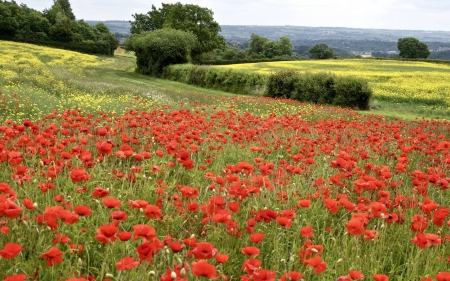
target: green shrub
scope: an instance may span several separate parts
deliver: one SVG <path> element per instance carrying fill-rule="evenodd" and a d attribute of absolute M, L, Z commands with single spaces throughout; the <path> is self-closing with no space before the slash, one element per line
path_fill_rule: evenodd
<path fill-rule="evenodd" d="M 293 70 L 282 70 L 269 76 L 266 88 L 266 96 L 277 98 L 291 98 L 291 94 L 295 92 L 297 85 L 299 81 L 300 77 L 298 72 Z"/>
<path fill-rule="evenodd" d="M 249 71 L 239 71 L 227 69 L 220 69 L 207 66 L 201 66 L 186 64 L 180 65 L 171 65 L 164 68 L 162 78 L 194 85 L 201 87 L 225 91 L 238 94 L 258 94 L 264 86 L 265 88 L 266 80 L 265 76 Z"/>
<path fill-rule="evenodd" d="M 340 77 L 330 73 L 305 73 L 301 74 L 291 70 L 283 70 L 269 76 L 265 94 L 270 97 L 279 98 L 288 98 L 310 103 L 335 105 L 342 107 L 349 107 L 361 109 L 369 109 L 369 101 L 372 95 L 372 91 L 365 80 L 355 77 Z"/>
<path fill-rule="evenodd" d="M 310 73 L 303 73 L 299 78 L 295 92 L 292 98 L 304 102 L 310 102 L 318 104 L 331 104 L 335 96 L 334 85 L 335 75 L 328 73 L 318 73 L 314 74 Z"/>
<path fill-rule="evenodd" d="M 360 78 L 354 77 L 337 77 L 335 80 L 334 87 L 336 95 L 332 103 L 334 105 L 342 107 L 355 107 L 366 110 L 369 109 L 369 102 L 372 95 L 372 91 L 368 84 L 366 80 Z"/>

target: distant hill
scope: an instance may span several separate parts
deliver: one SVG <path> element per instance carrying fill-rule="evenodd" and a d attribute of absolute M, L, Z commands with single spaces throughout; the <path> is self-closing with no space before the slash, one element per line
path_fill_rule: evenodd
<path fill-rule="evenodd" d="M 318 43 L 324 43 L 329 45 L 329 47 L 341 49 L 350 52 L 382 52 L 397 51 L 396 43 L 399 38 L 410 37 L 414 37 L 421 41 L 426 42 L 431 50 L 445 50 L 450 47 L 450 31 L 401 30 L 377 29 L 348 28 L 340 27 L 315 27 L 293 26 L 230 25 L 221 25 L 222 30 L 221 34 L 228 42 L 241 43 L 248 42 L 251 34 L 254 33 L 269 39 L 278 39 L 282 36 L 286 36 L 290 38 L 294 46 L 304 45 L 308 46 L 312 46 Z M 129 21 L 104 21 L 103 23 L 109 28 L 112 33 L 118 33 L 124 35 L 129 34 L 130 26 Z M 100 21 L 85 21 L 93 26 Z"/>

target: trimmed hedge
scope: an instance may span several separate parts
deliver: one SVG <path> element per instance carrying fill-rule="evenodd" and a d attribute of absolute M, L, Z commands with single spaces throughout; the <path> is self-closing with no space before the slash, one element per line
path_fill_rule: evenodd
<path fill-rule="evenodd" d="M 355 77 L 347 77 L 339 76 L 329 73 L 316 73 L 318 74 L 307 73 L 301 74 L 291 70 L 285 70 L 270 75 L 268 79 L 265 95 L 270 97 L 279 98 L 289 98 L 309 103 L 333 105 L 343 107 L 350 107 L 365 110 L 369 109 L 369 102 L 372 95 L 372 91 L 369 86 L 367 81 L 363 79 Z"/>
<path fill-rule="evenodd" d="M 229 69 L 223 69 L 206 66 L 185 64 L 181 65 L 172 65 L 165 67 L 162 74 L 162 78 L 184 83 L 206 88 L 218 90 L 239 94 L 260 94 L 264 89 L 266 87 L 267 77 L 250 71 L 237 71 Z"/>
<path fill-rule="evenodd" d="M 369 101 L 372 95 L 372 91 L 369 86 L 366 80 L 355 77 L 351 77 L 337 76 L 331 73 L 301 73 L 291 70 L 283 70 L 268 76 L 249 71 L 240 71 L 229 69 L 224 69 L 208 66 L 203 66 L 188 64 L 182 64 L 180 65 L 170 65 L 164 68 L 161 78 L 198 86 L 200 87 L 224 91 L 239 94 L 251 94 L 258 95 L 262 93 L 266 96 L 277 98 L 284 98 L 297 100 L 303 102 L 333 105 L 343 107 L 351 107 L 365 110 L 369 108 Z"/>

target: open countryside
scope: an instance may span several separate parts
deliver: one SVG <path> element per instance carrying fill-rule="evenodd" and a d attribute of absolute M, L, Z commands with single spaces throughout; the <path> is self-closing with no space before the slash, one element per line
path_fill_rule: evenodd
<path fill-rule="evenodd" d="M 417 106 L 413 110 L 416 115 L 420 115 L 449 118 L 450 100 L 450 64 L 439 64 L 427 62 L 409 61 L 375 60 L 352 60 L 331 60 L 309 61 L 296 61 L 253 63 L 229 65 L 216 67 L 229 69 L 244 70 L 249 70 L 268 75 L 281 70 L 292 69 L 301 72 L 332 72 L 341 75 L 363 77 L 368 80 L 373 90 L 374 100 L 372 103 L 379 101 L 402 104 L 413 104 Z"/>
<path fill-rule="evenodd" d="M 185 281 L 189 280 L 246 281 L 372 280 L 379 281 L 450 281 L 450 125 L 448 109 L 449 67 L 446 61 L 411 60 L 337 59 L 332 48 L 320 43 L 306 60 L 300 62 L 288 37 L 268 39 L 252 33 L 250 51 L 243 51 L 227 45 L 217 32 L 219 26 L 212 17 L 212 11 L 195 5 L 165 4 L 146 14 L 135 15 L 134 32 L 120 48 L 106 26 L 98 23 L 94 26 L 75 20 L 68 0 L 57 0 L 43 13 L 9 2 L 0 1 L 0 19 L 16 19 L 18 24 L 0 25 L 12 41 L 0 40 L 0 277 L 1 281 L 121 281 L 140 280 Z M 189 64 L 196 60 L 223 58 L 243 55 L 253 63 L 221 66 Z M 198 21 L 189 17 L 199 14 L 210 16 L 211 34 L 196 35 Z M 20 41 L 24 34 L 39 36 L 46 47 Z M 406 42 L 428 54 L 428 46 L 408 36 Z M 30 18 L 40 19 L 42 30 L 26 29 Z M 399 54 L 404 55 L 413 48 L 399 48 Z M 54 41 L 63 33 L 67 42 Z M 265 63 L 257 60 L 280 60 Z M 186 16 L 182 25 L 179 15 Z"/>

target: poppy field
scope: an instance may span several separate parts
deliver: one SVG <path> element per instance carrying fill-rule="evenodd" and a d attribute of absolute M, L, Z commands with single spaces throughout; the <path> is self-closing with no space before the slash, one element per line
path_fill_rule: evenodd
<path fill-rule="evenodd" d="M 14 108 L 29 108 L 35 99 L 24 99 L 20 92 L 13 93 L 8 90 L 0 94 L 2 105 L 10 109 L 0 124 L 0 280 L 250 280 L 255 281 L 268 280 L 450 280 L 450 121 L 418 119 L 414 121 L 390 120 L 380 116 L 359 114 L 351 110 L 260 97 L 216 96 L 193 92 L 178 100 L 133 96 L 125 108 L 123 99 L 109 100 L 105 108 L 89 107 L 90 99 L 79 100 L 78 106 L 59 107 L 34 115 L 24 113 L 14 117 Z"/>

